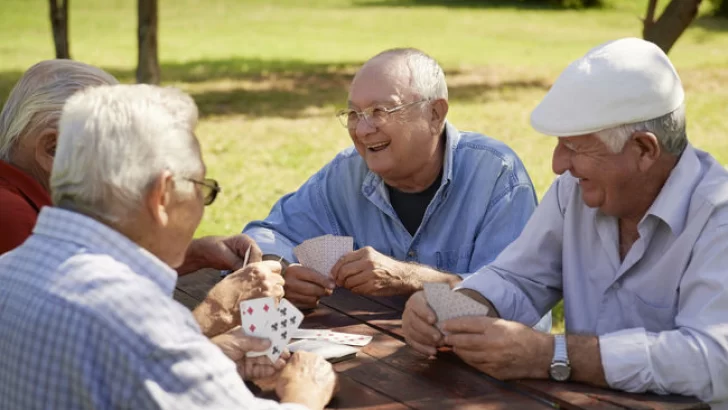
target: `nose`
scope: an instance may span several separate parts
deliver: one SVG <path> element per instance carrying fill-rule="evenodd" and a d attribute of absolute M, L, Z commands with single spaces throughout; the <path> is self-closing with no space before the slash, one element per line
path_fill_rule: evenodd
<path fill-rule="evenodd" d="M 552 169 L 555 174 L 560 175 L 567 171 L 571 168 L 571 154 L 567 148 L 559 141 L 554 149 L 552 160 Z"/>
<path fill-rule="evenodd" d="M 367 119 L 361 118 L 358 122 L 355 129 L 355 133 L 356 137 L 361 139 L 366 136 L 375 132 L 377 127 L 372 126 Z"/>

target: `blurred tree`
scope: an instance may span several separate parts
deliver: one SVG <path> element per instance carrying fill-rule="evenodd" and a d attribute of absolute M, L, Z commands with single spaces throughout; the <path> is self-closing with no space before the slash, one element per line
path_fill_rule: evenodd
<path fill-rule="evenodd" d="M 715 15 L 723 17 L 728 17 L 728 0 L 712 0 L 715 5 Z"/>
<path fill-rule="evenodd" d="M 49 0 L 50 8 L 50 15 L 56 58 L 63 59 L 70 59 L 70 51 L 68 39 L 68 0 Z"/>
<path fill-rule="evenodd" d="M 160 84 L 160 69 L 158 59 L 157 35 L 158 31 L 158 0 L 138 0 L 138 64 L 136 74 L 137 83 Z"/>
<path fill-rule="evenodd" d="M 648 4 L 646 16 L 643 22 L 643 38 L 656 44 L 667 54 L 675 43 L 685 30 L 696 17 L 702 0 L 671 0 L 659 18 L 655 21 L 655 12 L 658 0 L 650 0 Z"/>

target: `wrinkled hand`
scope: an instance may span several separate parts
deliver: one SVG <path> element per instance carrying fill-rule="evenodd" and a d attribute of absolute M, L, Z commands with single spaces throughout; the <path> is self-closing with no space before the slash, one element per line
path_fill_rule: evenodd
<path fill-rule="evenodd" d="M 311 269 L 305 267 L 299 264 L 290 264 L 285 271 L 285 285 L 284 287 L 286 299 L 299 308 L 315 308 L 318 304 L 320 298 L 326 296 L 331 295 L 335 286 L 333 280 Z"/>
<path fill-rule="evenodd" d="M 529 327 L 517 322 L 483 316 L 471 316 L 452 319 L 443 322 L 443 330 L 449 334 L 444 339 L 445 344 L 452 346 L 454 352 L 468 364 L 496 378 L 503 380 L 522 378 L 535 378 L 542 377 L 544 372 L 547 368 L 552 354 L 553 344 L 551 335 L 536 331 Z"/>
<path fill-rule="evenodd" d="M 423 291 L 419 291 L 408 299 L 402 318 L 402 330 L 408 344 L 418 351 L 429 356 L 436 354 L 436 347 L 443 345 L 443 334 L 435 327 L 436 319 L 435 312 L 431 309 L 427 302 Z"/>
<path fill-rule="evenodd" d="M 245 380 L 254 380 L 272 377 L 285 366 L 286 362 L 290 355 L 287 351 L 282 354 L 276 362 L 272 364 L 268 357 L 264 356 L 249 358 L 244 355 L 248 352 L 261 352 L 269 348 L 271 343 L 268 339 L 264 339 L 246 336 L 239 326 L 227 332 L 212 338 L 211 341 L 220 348 L 225 355 L 236 363 L 238 373 Z"/>
<path fill-rule="evenodd" d="M 276 388 L 276 392 L 282 402 L 292 402 L 307 405 L 311 409 L 322 409 L 331 399 L 337 388 L 337 377 L 330 363 L 317 354 L 300 351 L 293 354 L 279 376 Z"/>
<path fill-rule="evenodd" d="M 365 247 L 356 251 L 351 252 L 341 258 L 332 268 L 331 273 L 337 285 L 348 289 L 355 293 L 376 296 L 386 296 L 406 294 L 411 294 L 421 287 L 411 268 L 405 263 L 393 259 L 380 253 L 371 247 Z"/>
<path fill-rule="evenodd" d="M 260 262 L 262 259 L 262 253 L 255 241 L 246 235 L 242 234 L 238 234 L 226 237 L 218 236 L 209 236 L 193 240 L 190 244 L 186 254 L 184 263 L 177 270 L 180 275 L 193 272 L 200 269 L 207 268 L 222 270 L 236 270 L 242 268 L 246 251 L 251 248 L 248 263 Z"/>
<path fill-rule="evenodd" d="M 194 314 L 205 334 L 209 336 L 223 332 L 241 323 L 239 308 L 240 302 L 245 300 L 263 297 L 272 297 L 277 300 L 283 297 L 283 278 L 280 274 L 282 268 L 280 262 L 270 261 L 265 261 L 247 265 L 246 267 L 227 276 L 212 288 L 201 305 L 196 308 Z"/>

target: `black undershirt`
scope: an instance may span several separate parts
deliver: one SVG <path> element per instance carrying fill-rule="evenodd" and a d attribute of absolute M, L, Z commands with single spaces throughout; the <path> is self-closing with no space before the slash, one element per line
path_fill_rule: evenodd
<path fill-rule="evenodd" d="M 440 173 L 434 182 L 427 188 L 423 191 L 416 193 L 405 193 L 387 185 L 386 184 L 389 195 L 391 204 L 399 218 L 409 233 L 414 236 L 421 223 L 427 208 L 441 184 L 442 174 L 442 168 Z"/>

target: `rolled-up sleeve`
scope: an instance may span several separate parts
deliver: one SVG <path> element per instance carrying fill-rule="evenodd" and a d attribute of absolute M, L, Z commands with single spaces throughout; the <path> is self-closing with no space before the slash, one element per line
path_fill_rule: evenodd
<path fill-rule="evenodd" d="M 335 226 L 325 187 L 330 165 L 329 164 L 314 175 L 294 193 L 287 194 L 276 203 L 265 220 L 250 222 L 242 231 L 256 241 L 264 254 L 275 254 L 283 257 L 289 261 L 297 261 L 293 253 L 293 248 L 308 238 L 319 236 L 338 231 Z"/>
<path fill-rule="evenodd" d="M 674 393 L 693 396 L 708 402 L 728 402 L 728 225 L 708 228 L 695 245 L 692 258 L 680 284 L 678 310 L 675 321 L 676 329 L 657 333 L 650 333 L 641 328 L 624 330 L 600 336 L 600 348 L 606 380 L 612 388 L 633 392 Z"/>
<path fill-rule="evenodd" d="M 491 302 L 503 318 L 516 321 L 532 326 L 561 299 L 563 231 L 564 218 L 559 199 L 559 185 L 563 180 L 559 178 L 551 187 L 517 239 L 510 244 L 491 264 L 482 268 L 463 282 L 461 287 L 476 290 Z"/>

